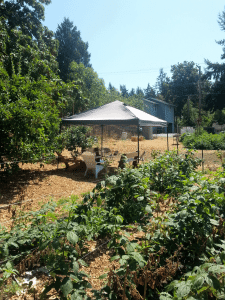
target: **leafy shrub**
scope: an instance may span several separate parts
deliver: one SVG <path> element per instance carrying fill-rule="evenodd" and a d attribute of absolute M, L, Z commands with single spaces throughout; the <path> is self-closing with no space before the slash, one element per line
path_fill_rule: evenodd
<path fill-rule="evenodd" d="M 220 150 L 225 150 L 225 133 L 215 134 L 204 132 L 202 134 L 198 135 L 195 133 L 182 135 L 181 141 L 182 141 L 185 147 L 194 149 L 205 150 L 217 150 L 222 149 Z"/>
<path fill-rule="evenodd" d="M 179 155 L 174 151 L 164 153 L 160 155 L 154 160 L 149 162 L 150 163 L 145 164 L 140 167 L 140 171 L 147 177 L 148 175 L 151 186 L 151 189 L 160 191 L 161 192 L 168 191 L 178 193 L 179 189 L 183 187 L 183 181 L 201 164 L 201 160 L 195 157 L 193 151 L 187 151 L 183 157 L 183 155 Z"/>
<path fill-rule="evenodd" d="M 57 140 L 60 154 L 63 150 L 64 149 L 68 149 L 66 150 L 70 151 L 72 156 L 75 157 L 78 155 L 78 148 L 80 148 L 83 150 L 90 147 L 94 144 L 94 138 L 90 136 L 89 136 L 91 129 L 90 127 L 84 126 L 72 126 L 63 130 L 61 134 L 58 136 L 58 140 Z"/>
<path fill-rule="evenodd" d="M 102 182 L 97 185 L 92 195 L 87 195 L 84 200 L 85 204 L 88 200 L 93 206 L 96 202 L 99 206 L 100 205 L 110 212 L 113 208 L 117 210 L 117 214 L 122 216 L 124 220 L 124 224 L 127 224 L 137 222 L 143 222 L 147 213 L 151 213 L 150 207 L 148 204 L 150 200 L 149 195 L 150 195 L 149 184 L 148 186 L 149 178 L 147 177 L 143 177 L 143 173 L 140 172 L 139 169 L 134 169 L 124 168 L 118 175 L 114 175 L 107 178 L 105 182 Z"/>
<path fill-rule="evenodd" d="M 167 300 L 190 299 L 225 299 L 225 285 L 224 281 L 225 273 L 225 266 L 224 262 L 225 252 L 221 252 L 219 255 L 210 258 L 209 262 L 204 263 L 199 266 L 195 266 L 192 271 L 185 274 L 180 280 L 176 280 L 170 283 L 166 288 L 166 292 L 160 293 L 160 300 Z M 173 291 L 173 296 L 171 296 L 167 291 Z"/>

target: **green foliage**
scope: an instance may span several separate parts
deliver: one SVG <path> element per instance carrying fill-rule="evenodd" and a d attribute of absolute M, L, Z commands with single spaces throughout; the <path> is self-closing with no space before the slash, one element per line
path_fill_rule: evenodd
<path fill-rule="evenodd" d="M 36 39 L 40 38 L 39 37 L 39 31 L 42 26 L 42 21 L 44 21 L 44 8 L 43 4 L 47 5 L 51 3 L 51 0 L 32 0 L 34 1 L 26 0 L 22 1 L 14 0 L 16 1 L 11 0 L 7 0 L 2 2 L 0 8 L 0 13 L 1 17 L 7 20 L 7 26 L 9 31 L 16 28 L 23 32 L 23 34 L 27 35 Z M 50 32 L 45 28 L 49 34 Z M 48 37 L 46 33 L 46 40 Z"/>
<path fill-rule="evenodd" d="M 207 68 L 205 73 L 204 78 L 211 79 L 209 80 L 214 79 L 214 82 L 210 91 L 205 100 L 207 109 L 209 109 L 213 111 L 220 110 L 220 111 L 224 109 L 225 107 L 224 101 L 225 87 L 224 83 L 225 81 L 225 74 L 224 76 L 225 64 L 223 63 L 213 63 L 207 59 L 205 61 L 207 65 Z M 218 22 L 222 31 L 225 31 L 225 11 L 224 11 L 219 15 L 218 20 Z M 225 58 L 225 49 L 224 51 L 225 40 L 223 39 L 219 41 L 216 42 L 223 47 L 223 52 L 221 56 L 221 60 Z"/>
<path fill-rule="evenodd" d="M 194 62 L 189 62 L 185 61 L 182 63 L 178 63 L 177 65 L 173 65 L 171 68 L 172 75 L 171 86 L 173 100 L 173 104 L 177 105 L 176 106 L 176 114 L 181 116 L 181 112 L 184 105 L 187 100 L 188 96 L 195 95 L 193 96 L 192 97 L 192 101 L 196 102 L 197 98 L 196 95 L 198 95 L 198 85 L 197 85 L 199 77 L 198 74 L 198 68 L 196 67 Z M 194 99 L 193 97 L 195 97 L 195 101 Z"/>
<path fill-rule="evenodd" d="M 183 127 L 190 126 L 196 126 L 198 117 L 198 108 L 194 108 L 193 105 L 193 103 L 188 99 L 186 103 L 184 105 L 182 111 L 182 117 L 180 126 L 185 126 Z"/>
<path fill-rule="evenodd" d="M 68 79 L 72 81 L 75 80 L 75 81 L 79 80 L 82 82 L 81 87 L 82 92 L 83 96 L 89 100 L 88 104 L 88 108 L 93 108 L 105 104 L 105 99 L 106 89 L 104 83 L 104 81 L 98 77 L 97 73 L 90 67 L 84 67 L 86 66 L 82 63 L 78 63 L 74 61 L 71 63 L 69 67 L 68 74 Z M 75 111 L 75 113 L 76 113 L 80 111 Z"/>
<path fill-rule="evenodd" d="M 60 107 L 64 106 L 61 98 L 57 102 L 52 99 L 51 94 L 56 93 L 60 94 L 60 87 L 57 86 L 56 82 L 47 82 L 45 77 L 43 77 L 36 82 L 34 81 L 30 81 L 18 74 L 14 74 L 11 79 L 9 77 L 5 77 L 4 82 L 4 88 L 1 84 L 0 91 L 1 96 L 0 105 L 0 130 L 1 134 L 0 149 L 0 157 L 5 156 L 10 161 L 12 160 L 39 159 L 44 156 L 46 157 L 54 153 L 54 141 L 58 133 L 60 121 L 58 117 Z"/>
<path fill-rule="evenodd" d="M 25 34 L 17 28 L 9 30 L 9 21 L 4 19 L 0 21 L 0 33 L 1 37 L 0 50 L 2 54 L 0 64 L 0 70 L 2 75 L 0 79 L 0 160 L 3 161 L 3 157 L 8 161 L 17 161 L 30 159 L 35 161 L 44 157 L 51 157 L 57 148 L 55 141 L 59 131 L 59 126 L 60 122 L 59 115 L 63 110 L 70 93 L 76 100 L 77 105 L 81 98 L 78 86 L 74 83 L 67 85 L 60 80 L 56 74 L 58 69 L 58 65 L 55 58 L 57 51 L 55 40 L 51 42 L 51 35 L 47 35 L 48 42 L 46 42 L 46 29 L 41 27 L 38 32 L 38 39 L 34 40 L 31 36 Z"/>
<path fill-rule="evenodd" d="M 213 120 L 219 124 L 220 125 L 221 125 L 225 124 L 225 109 L 221 110 L 217 109 L 214 114 L 214 116 Z"/>
<path fill-rule="evenodd" d="M 224 199 L 225 185 L 225 174 L 221 172 L 215 173 L 212 179 L 194 171 L 199 163 L 194 157 L 192 152 L 188 151 L 184 157 L 180 156 L 173 152 L 162 154 L 155 153 L 155 159 L 151 162 L 142 165 L 137 169 L 125 168 L 115 175 L 98 184 L 93 191 L 85 196 L 82 203 L 78 204 L 75 198 L 60 200 L 57 205 L 63 208 L 63 217 L 58 216 L 55 212 L 56 203 L 48 203 L 39 212 L 24 213 L 20 220 L 15 220 L 14 227 L 9 231 L 4 229 L 0 230 L 0 261 L 10 262 L 10 267 L 4 269 L 13 270 L 13 262 L 22 273 L 22 265 L 24 261 L 28 263 L 31 259 L 46 267 L 52 279 L 50 285 L 45 289 L 44 294 L 53 288 L 58 291 L 60 299 L 89 299 L 86 295 L 86 289 L 90 287 L 86 279 L 87 275 L 80 270 L 81 265 L 86 263 L 81 259 L 86 252 L 85 244 L 89 240 L 101 237 L 109 239 L 107 249 L 114 252 L 112 259 L 119 262 L 119 268 L 110 270 L 107 274 L 102 275 L 100 279 L 107 278 L 106 284 L 100 291 L 92 290 L 96 299 L 124 299 L 125 295 L 129 299 L 158 299 L 162 300 L 175 299 L 224 299 L 225 249 L 225 203 Z M 160 206 L 166 204 L 167 210 L 159 216 Z M 172 202 L 169 206 L 168 201 Z"/>
<path fill-rule="evenodd" d="M 13 264 L 9 261 L 7 261 L 4 267 L 1 266 L 0 271 L 2 273 L 3 273 L 1 277 L 0 278 L 0 289 L 3 286 L 5 286 L 9 277 L 13 274 L 18 274 L 17 270 L 15 269 L 14 268 Z"/>
<path fill-rule="evenodd" d="M 98 184 L 97 185 L 92 196 L 88 195 L 85 197 L 84 201 L 90 201 L 90 204 L 93 205 L 99 201 L 101 201 L 102 205 L 105 209 L 110 211 L 115 208 L 118 214 L 122 216 L 124 220 L 124 224 L 127 224 L 135 222 L 143 222 L 147 215 L 146 207 L 148 203 L 149 199 L 149 193 L 148 178 L 143 178 L 143 174 L 139 170 L 133 169 L 123 169 L 118 176 L 117 174 L 106 179 L 106 181 Z M 151 210 L 149 213 L 151 214 Z"/>
<path fill-rule="evenodd" d="M 184 146 L 188 148 L 196 149 L 211 150 L 225 150 L 225 133 L 213 134 L 205 132 L 203 132 L 200 134 L 195 133 L 191 134 L 186 134 L 182 136 L 181 140 Z"/>
<path fill-rule="evenodd" d="M 191 151 L 187 151 L 184 157 L 181 155 L 179 155 L 174 151 L 170 152 L 166 152 L 165 154 L 159 154 L 154 160 L 143 166 L 143 172 L 149 176 L 149 180 L 151 183 L 151 189 L 160 191 L 161 192 L 168 191 L 177 193 L 179 189 L 183 187 L 183 181 L 190 176 L 191 173 L 200 165 L 201 161 L 200 159 L 194 157 L 194 153 Z"/>
<path fill-rule="evenodd" d="M 66 299 L 70 295 L 71 299 L 89 299 L 86 295 L 86 289 L 92 286 L 85 280 L 89 276 L 79 269 L 81 265 L 87 265 L 81 258 L 83 245 L 85 240 L 89 240 L 100 235 L 108 235 L 120 230 L 120 225 L 123 221 L 122 217 L 117 214 L 115 209 L 109 212 L 99 207 L 93 208 L 87 211 L 86 205 L 76 205 L 76 197 L 70 201 L 59 201 L 58 205 L 68 213 L 66 217 L 60 218 L 55 214 L 56 203 L 49 203 L 36 212 L 26 213 L 18 221 L 10 232 L 3 229 L 0 232 L 1 243 L 0 244 L 0 259 L 7 261 L 6 266 L 1 270 L 5 272 L 0 282 L 0 284 L 5 284 L 10 275 L 18 273 L 13 268 L 12 262 L 14 261 L 19 267 L 20 273 L 24 273 L 24 264 L 28 263 L 31 269 L 37 262 L 45 266 L 51 276 L 52 280 L 49 286 L 45 288 L 43 295 L 54 288 L 60 293 L 60 299 Z"/>
<path fill-rule="evenodd" d="M 159 96 L 163 98 L 162 100 L 169 101 L 170 91 L 170 80 L 166 73 L 164 72 L 162 68 L 159 71 L 159 76 L 157 78 L 156 84 L 157 92 L 157 96 Z"/>
<path fill-rule="evenodd" d="M 187 179 L 194 170 L 200 163 L 199 159 L 194 158 L 193 154 L 190 150 L 185 156 L 186 157 L 179 156 L 174 152 L 170 152 L 161 155 L 154 160 L 141 166 L 137 169 L 126 168 L 122 170 L 116 175 L 111 176 L 104 182 L 99 183 L 94 190 L 95 193 L 91 195 L 86 195 L 84 201 L 93 205 L 101 201 L 103 206 L 106 210 L 117 209 L 118 214 L 122 216 L 124 220 L 124 224 L 128 224 L 136 222 L 141 223 L 145 222 L 152 214 L 151 206 L 155 203 L 151 198 L 150 190 L 160 191 L 161 192 L 167 191 L 177 194 L 183 186 L 183 181 Z"/>
<path fill-rule="evenodd" d="M 225 252 L 221 252 L 219 256 L 213 257 L 210 258 L 210 261 L 200 265 L 193 268 L 193 270 L 185 274 L 179 281 L 177 280 L 170 283 L 166 288 L 167 291 L 173 291 L 173 297 L 166 292 L 160 293 L 160 300 L 173 299 L 173 300 L 184 299 L 211 299 L 211 295 L 216 299 L 224 299 L 225 295 L 225 288 L 224 279 L 225 273 L 224 256 Z"/>
<path fill-rule="evenodd" d="M 56 38 L 59 42 L 59 46 L 57 58 L 58 64 L 59 62 L 60 78 L 65 82 L 69 81 L 70 65 L 72 62 L 76 62 L 78 64 L 82 63 L 86 67 L 91 67 L 90 62 L 90 55 L 88 52 L 88 43 L 83 42 L 80 35 L 80 31 L 78 31 L 76 26 L 74 26 L 72 22 L 67 18 L 64 18 L 63 22 L 58 26 L 55 35 Z"/>
<path fill-rule="evenodd" d="M 90 132 L 91 128 L 84 126 L 72 126 L 64 129 L 58 137 L 57 144 L 59 148 L 59 152 L 61 152 L 65 149 L 66 149 L 71 152 L 71 156 L 75 157 L 79 154 L 79 149 L 80 147 L 83 151 L 87 148 L 89 148 L 93 145 L 94 141 L 93 137 L 89 136 L 88 136 Z"/>

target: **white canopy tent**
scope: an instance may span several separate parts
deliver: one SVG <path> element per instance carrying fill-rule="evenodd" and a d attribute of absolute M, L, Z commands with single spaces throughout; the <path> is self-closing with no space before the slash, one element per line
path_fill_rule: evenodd
<path fill-rule="evenodd" d="M 79 114 L 73 115 L 67 118 L 62 119 L 62 124 L 67 125 L 97 125 L 97 124 L 102 126 L 102 134 L 103 132 L 103 125 L 136 125 L 138 134 L 138 159 L 139 157 L 139 128 L 144 126 L 161 127 L 167 127 L 167 121 L 160 119 L 145 112 L 135 108 L 127 105 L 117 100 L 115 101 L 96 108 L 87 111 Z"/>

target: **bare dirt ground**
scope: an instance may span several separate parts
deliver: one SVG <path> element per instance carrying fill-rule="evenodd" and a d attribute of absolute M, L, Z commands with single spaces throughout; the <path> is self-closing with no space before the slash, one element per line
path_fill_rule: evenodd
<path fill-rule="evenodd" d="M 96 180 L 93 174 L 89 173 L 84 178 L 84 170 L 78 170 L 70 172 L 65 169 L 65 164 L 55 162 L 52 164 L 45 164 L 41 168 L 39 163 L 33 164 L 27 163 L 20 166 L 21 170 L 12 176 L 4 177 L 1 171 L 0 176 L 0 223 L 6 227 L 15 211 L 11 208 L 16 208 L 18 214 L 20 210 L 36 210 L 51 199 L 55 201 L 59 199 L 68 197 L 72 195 L 76 195 L 81 198 L 83 193 L 89 192 L 95 187 L 96 183 L 104 179 L 105 174 L 105 170 L 99 173 L 98 180 Z M 110 148 L 113 152 L 118 151 L 118 155 L 112 158 L 111 165 L 116 169 L 118 166 L 118 162 L 122 153 L 127 153 L 137 151 L 137 142 L 129 140 L 117 140 L 109 138 L 104 141 L 104 147 Z M 140 155 L 145 151 L 145 161 L 152 159 L 151 154 L 153 150 L 163 152 L 167 149 L 167 139 L 158 137 L 157 139 L 140 141 Z M 204 169 L 215 170 L 222 165 L 216 155 L 216 151 L 209 151 L 204 151 Z M 169 138 L 169 150 L 177 150 L 177 148 L 173 143 L 173 138 Z M 178 149 L 180 153 L 185 153 L 181 143 Z M 69 151 L 64 151 L 62 155 L 70 156 Z M 202 152 L 198 151 L 195 156 L 202 157 Z M 18 203 L 23 203 L 20 205 L 14 205 Z M 14 206 L 9 207 L 10 204 Z"/>

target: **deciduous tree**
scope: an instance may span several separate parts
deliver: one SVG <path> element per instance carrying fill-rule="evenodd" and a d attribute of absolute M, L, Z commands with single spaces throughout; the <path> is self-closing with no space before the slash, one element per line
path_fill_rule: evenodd
<path fill-rule="evenodd" d="M 105 87 L 103 79 L 99 78 L 97 73 L 90 67 L 86 67 L 81 63 L 77 64 L 74 60 L 74 62 L 72 62 L 69 69 L 70 71 L 68 78 L 73 81 L 80 81 L 81 83 L 81 89 L 83 96 L 84 100 L 83 101 L 83 109 L 93 108 L 101 105 L 105 103 L 104 97 L 107 91 Z M 77 113 L 81 111 L 76 109 L 79 107 L 75 107 L 75 111 L 73 112 Z"/>
<path fill-rule="evenodd" d="M 51 3 L 51 0 L 22 0 L 24 1 L 16 0 L 8 0 L 3 2 L 0 6 L 0 15 L 7 25 L 8 30 L 14 29 L 18 29 L 25 35 L 31 36 L 33 38 L 38 39 L 40 35 L 39 29 L 42 27 L 42 22 L 45 18 L 44 13 L 44 6 L 43 4 L 47 5 Z"/>
<path fill-rule="evenodd" d="M 37 159 L 51 155 L 58 148 L 56 135 L 58 135 L 60 120 L 60 114 L 67 103 L 68 93 L 73 93 L 79 96 L 79 87 L 74 84 L 66 85 L 56 74 L 58 65 L 54 55 L 57 51 L 54 42 L 47 45 L 42 37 L 42 27 L 39 28 L 39 36 L 37 40 L 26 34 L 17 27 L 13 29 L 8 27 L 8 20 L 4 19 L 0 23 L 0 34 L 1 38 L 0 47 L 1 58 L 0 63 L 0 137 L 0 160 L 15 161 L 30 159 Z"/>

